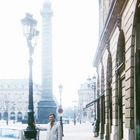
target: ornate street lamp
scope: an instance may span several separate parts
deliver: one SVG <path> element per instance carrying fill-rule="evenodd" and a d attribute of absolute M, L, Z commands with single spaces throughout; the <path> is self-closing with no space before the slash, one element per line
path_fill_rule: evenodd
<path fill-rule="evenodd" d="M 29 49 L 29 96 L 28 113 L 28 125 L 25 131 L 24 132 L 26 138 L 30 139 L 34 139 L 36 140 L 37 130 L 35 129 L 34 120 L 34 114 L 33 97 L 33 89 L 32 72 L 32 67 L 33 61 L 32 57 L 34 50 L 34 45 L 36 44 L 32 45 L 32 39 L 38 36 L 39 32 L 39 31 L 36 30 L 37 21 L 34 19 L 33 18 L 31 14 L 27 13 L 25 18 L 20 21 L 22 22 L 24 29 L 24 36 L 25 36 L 27 40 L 27 44 Z"/>
<path fill-rule="evenodd" d="M 60 97 L 60 105 L 58 111 L 60 118 L 60 123 L 62 130 L 62 136 L 64 136 L 63 131 L 63 121 L 62 117 L 63 113 L 62 104 L 62 89 L 63 87 L 60 83 L 59 87 Z"/>

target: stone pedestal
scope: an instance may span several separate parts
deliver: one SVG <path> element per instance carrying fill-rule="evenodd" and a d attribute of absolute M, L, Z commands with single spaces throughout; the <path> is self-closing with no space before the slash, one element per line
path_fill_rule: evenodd
<path fill-rule="evenodd" d="M 50 113 L 54 113 L 56 116 L 56 105 L 54 101 L 52 100 L 48 101 L 40 101 L 38 104 L 38 117 L 37 122 L 40 123 L 48 123 L 49 122 L 48 117 Z"/>
<path fill-rule="evenodd" d="M 106 140 L 110 140 L 109 127 L 109 123 L 108 123 L 103 126 L 105 126 L 105 130 L 104 139 Z"/>
<path fill-rule="evenodd" d="M 124 136 L 126 140 L 135 140 L 134 129 L 129 128 L 125 128 L 124 132 Z"/>
<path fill-rule="evenodd" d="M 118 126 L 114 126 L 114 124 L 112 127 L 111 140 L 118 140 L 119 137 L 117 136 L 119 135 L 118 132 Z"/>

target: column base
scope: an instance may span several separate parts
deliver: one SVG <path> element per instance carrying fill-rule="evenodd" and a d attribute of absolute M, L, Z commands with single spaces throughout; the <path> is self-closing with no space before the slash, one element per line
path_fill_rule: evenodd
<path fill-rule="evenodd" d="M 47 123 L 49 122 L 48 117 L 50 113 L 54 113 L 56 116 L 56 110 L 57 106 L 56 108 L 56 103 L 52 100 L 48 101 L 40 101 L 38 104 L 38 117 L 37 122 L 42 124 Z"/>
<path fill-rule="evenodd" d="M 100 136 L 100 140 L 103 140 L 104 139 L 104 135 L 105 134 L 101 133 L 98 135 Z"/>
<path fill-rule="evenodd" d="M 134 129 L 129 128 L 125 128 L 124 133 L 124 139 L 129 140 L 135 140 L 135 138 Z"/>
<path fill-rule="evenodd" d="M 28 139 L 35 139 L 37 136 L 37 130 L 33 129 L 25 129 L 24 132 L 25 137 Z"/>
<path fill-rule="evenodd" d="M 117 136 L 119 135 L 118 132 L 118 126 L 112 126 L 112 127 L 111 140 L 118 140 L 119 137 Z"/>
<path fill-rule="evenodd" d="M 109 123 L 105 124 L 105 129 L 104 140 L 110 140 L 109 128 L 109 124 L 107 124 Z"/>
<path fill-rule="evenodd" d="M 100 123 L 100 128 L 99 135 L 100 139 L 104 139 L 104 125 Z"/>

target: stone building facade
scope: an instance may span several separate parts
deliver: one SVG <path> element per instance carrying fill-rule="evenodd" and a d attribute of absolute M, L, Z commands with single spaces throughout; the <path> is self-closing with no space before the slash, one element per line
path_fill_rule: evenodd
<path fill-rule="evenodd" d="M 1 79 L 0 82 L 0 120 L 5 120 L 7 121 L 12 120 L 16 122 L 19 122 L 23 120 L 27 120 L 28 103 L 29 103 L 28 99 L 29 93 L 29 89 L 28 80 L 24 79 Z M 40 90 L 40 86 L 36 84 L 34 84 L 33 87 L 34 92 L 33 96 L 34 100 L 34 110 L 36 118 L 36 120 L 38 115 L 37 112 L 37 105 L 40 100 L 41 93 Z"/>
<path fill-rule="evenodd" d="M 97 69 L 97 88 L 96 93 L 99 100 L 98 109 L 98 113 L 97 117 L 99 120 L 99 135 L 100 139 L 111 140 L 140 140 L 140 109 L 139 111 L 140 103 L 140 42 L 140 0 L 99 0 L 99 13 L 100 17 L 99 24 L 99 33 L 99 42 L 96 51 L 96 55 L 94 56 L 94 60 L 93 64 Z"/>
<path fill-rule="evenodd" d="M 78 99 L 79 97 L 78 104 L 78 118 L 80 122 L 84 122 L 88 121 L 93 122 L 94 117 L 95 113 L 95 107 L 94 105 L 87 108 L 86 105 L 91 102 L 91 101 L 95 99 L 95 90 L 94 86 L 95 88 L 94 82 L 96 79 L 95 75 L 94 77 L 90 78 L 91 77 L 87 78 L 87 79 L 85 83 L 81 84 L 80 89 L 78 91 Z"/>

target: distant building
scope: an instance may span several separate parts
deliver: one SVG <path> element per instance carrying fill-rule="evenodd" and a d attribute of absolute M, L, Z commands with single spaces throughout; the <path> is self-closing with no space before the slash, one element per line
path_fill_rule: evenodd
<path fill-rule="evenodd" d="M 99 26 L 100 33 L 98 46 L 96 50 L 96 54 L 94 57 L 94 65 L 97 69 L 97 90 L 96 90 L 99 103 L 97 109 L 98 109 L 98 113 L 97 117 L 99 121 L 99 133 L 100 139 L 109 140 L 140 140 L 140 78 L 140 0 L 99 0 Z"/>
<path fill-rule="evenodd" d="M 79 99 L 78 103 L 79 113 L 78 112 L 79 119 L 81 122 L 92 121 L 93 121 L 93 120 L 95 113 L 95 108 L 94 106 L 87 108 L 86 107 L 87 104 L 94 100 L 95 96 L 95 91 L 94 87 L 95 88 L 94 84 L 96 77 L 91 77 L 93 78 L 87 78 L 86 82 L 82 84 L 81 85 L 80 89 L 78 91 L 78 95 Z"/>
<path fill-rule="evenodd" d="M 12 120 L 17 121 L 27 120 L 28 105 L 29 101 L 28 102 L 29 90 L 29 84 L 28 80 L 24 79 L 0 79 L 0 119 L 8 120 Z M 40 99 L 40 86 L 36 84 L 33 84 L 33 89 L 34 97 L 33 95 L 34 105 L 35 118 L 37 119 L 38 114 L 37 113 L 37 105 Z"/>

